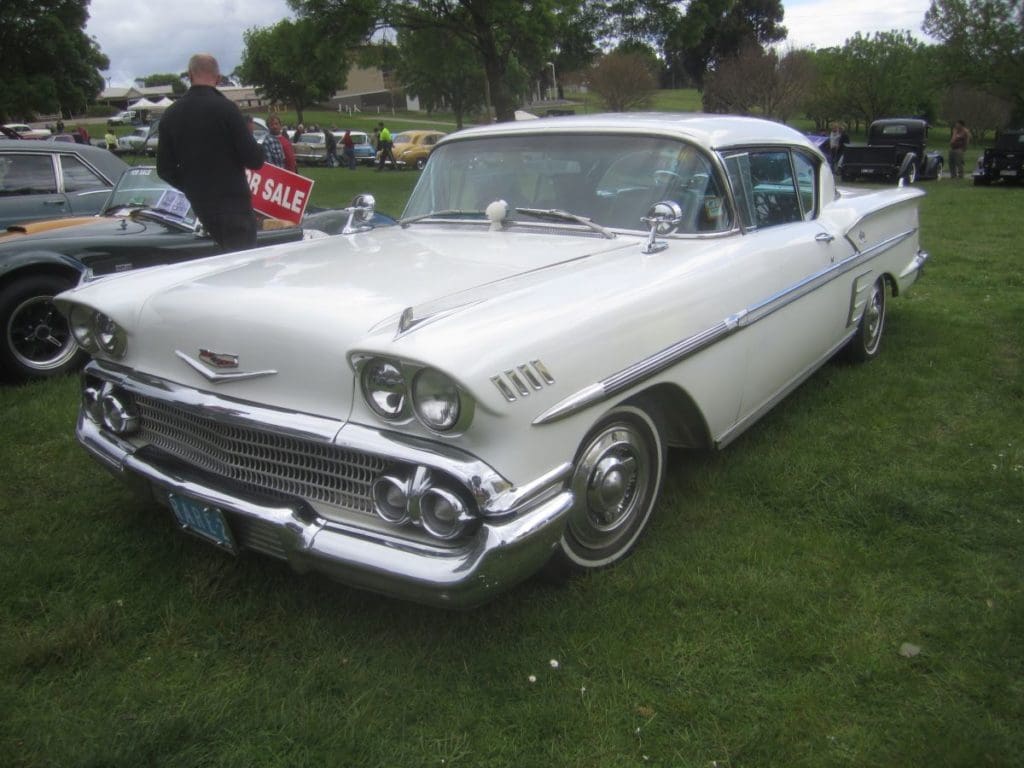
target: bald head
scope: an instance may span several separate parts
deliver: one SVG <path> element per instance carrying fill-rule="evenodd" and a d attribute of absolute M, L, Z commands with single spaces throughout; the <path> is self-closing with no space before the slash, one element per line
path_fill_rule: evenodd
<path fill-rule="evenodd" d="M 220 72 L 218 62 L 212 55 L 204 53 L 197 53 L 190 58 L 188 66 L 188 73 L 191 84 L 196 85 L 216 86 L 220 80 Z"/>

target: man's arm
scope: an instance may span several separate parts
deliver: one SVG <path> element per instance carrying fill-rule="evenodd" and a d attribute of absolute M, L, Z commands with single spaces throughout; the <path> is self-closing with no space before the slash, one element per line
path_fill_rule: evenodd
<path fill-rule="evenodd" d="M 236 106 L 228 102 L 231 115 L 228 122 L 229 130 L 238 155 L 245 167 L 254 170 L 260 168 L 264 162 L 263 150 L 256 141 L 248 127 L 244 118 Z"/>
<path fill-rule="evenodd" d="M 175 151 L 174 144 L 167 126 L 165 116 L 163 135 L 157 145 L 157 172 L 159 177 L 175 188 L 182 189 L 182 178 L 181 171 Z"/>

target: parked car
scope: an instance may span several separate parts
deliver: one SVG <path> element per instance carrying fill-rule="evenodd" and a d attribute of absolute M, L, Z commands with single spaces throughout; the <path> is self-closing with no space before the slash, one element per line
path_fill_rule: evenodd
<path fill-rule="evenodd" d="M 4 128 L 17 134 L 21 139 L 45 139 L 51 137 L 51 131 L 45 128 L 39 129 L 33 128 L 26 124 L 14 123 L 4 124 Z"/>
<path fill-rule="evenodd" d="M 181 528 L 229 552 L 256 551 L 364 588 L 436 605 L 465 608 L 484 602 L 542 567 L 588 572 L 620 562 L 636 545 L 658 503 L 669 445 L 695 450 L 725 447 L 836 352 L 864 362 L 880 353 L 889 295 L 904 295 L 928 259 L 918 242 L 918 187 L 838 192 L 828 162 L 801 134 L 775 122 L 726 116 L 629 114 L 544 119 L 471 128 L 441 139 L 409 200 L 399 226 L 149 270 L 75 288 L 56 298 L 80 344 L 95 356 L 84 371 L 77 439 L 114 474 L 141 484 Z"/>
<path fill-rule="evenodd" d="M 149 128 L 143 127 L 133 128 L 132 133 L 118 137 L 117 148 L 118 153 L 135 154 L 144 154 L 146 141 L 149 135 Z"/>
<path fill-rule="evenodd" d="M 77 349 L 65 320 L 55 311 L 51 298 L 88 275 L 90 279 L 145 266 L 193 260 L 221 252 L 218 245 L 204 232 L 183 195 L 158 177 L 152 166 L 139 166 L 128 169 L 108 196 L 100 215 L 35 222 L 11 228 L 0 239 L 0 372 L 8 381 L 59 375 L 80 365 L 84 357 Z M 259 245 L 272 245 L 340 231 L 346 223 L 332 210 L 305 217 L 302 228 L 280 220 L 260 218 Z M 386 217 L 375 220 L 374 224 L 386 223 Z"/>
<path fill-rule="evenodd" d="M 136 111 L 132 110 L 125 110 L 107 119 L 108 126 L 133 125 L 141 121 Z"/>
<path fill-rule="evenodd" d="M 1002 131 L 997 138 L 994 147 L 986 148 L 978 160 L 973 176 L 973 183 L 977 186 L 986 186 L 995 181 L 1003 181 L 1014 184 L 1020 184 L 1024 179 L 1024 129 Z"/>
<path fill-rule="evenodd" d="M 927 149 L 928 125 L 925 120 L 908 118 L 890 118 L 874 121 L 869 128 L 867 145 L 847 144 L 840 158 L 837 169 L 843 181 L 851 181 L 864 177 L 872 180 L 887 181 L 902 179 L 907 183 L 913 183 L 918 180 L 938 179 L 943 166 L 942 154 Z"/>
<path fill-rule="evenodd" d="M 298 142 L 293 142 L 293 148 L 297 163 L 321 165 L 326 164 L 327 151 L 325 134 L 321 132 L 304 132 Z"/>
<path fill-rule="evenodd" d="M 439 140 L 447 134 L 437 131 L 409 130 L 395 135 L 393 139 L 393 153 L 397 167 L 412 167 L 419 170 L 424 167 L 430 154 Z"/>
<path fill-rule="evenodd" d="M 355 156 L 357 163 L 372 165 L 376 162 L 376 151 L 369 137 L 365 132 L 352 130 L 349 135 L 353 141 Z M 342 142 L 345 132 L 344 130 L 337 130 L 332 132 L 337 141 L 339 159 L 341 157 L 342 147 Z"/>
<path fill-rule="evenodd" d="M 127 164 L 105 149 L 65 142 L 2 140 L 0 144 L 0 228 L 23 222 L 72 215 L 90 215 L 98 212 Z"/>

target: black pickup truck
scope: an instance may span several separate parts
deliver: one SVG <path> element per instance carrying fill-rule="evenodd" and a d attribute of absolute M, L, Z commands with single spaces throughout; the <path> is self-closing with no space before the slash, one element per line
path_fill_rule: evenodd
<path fill-rule="evenodd" d="M 837 167 L 837 171 L 844 182 L 862 178 L 883 181 L 902 179 L 908 184 L 920 180 L 938 178 L 943 165 L 943 159 L 940 153 L 927 150 L 928 125 L 925 120 L 913 118 L 888 118 L 874 121 L 870 126 L 867 145 L 846 145 Z"/>
<path fill-rule="evenodd" d="M 973 183 L 979 186 L 988 185 L 995 181 L 1004 181 L 1008 183 L 1019 184 L 1024 180 L 1024 129 L 1005 130 L 998 136 L 994 147 L 985 149 L 973 174 Z"/>

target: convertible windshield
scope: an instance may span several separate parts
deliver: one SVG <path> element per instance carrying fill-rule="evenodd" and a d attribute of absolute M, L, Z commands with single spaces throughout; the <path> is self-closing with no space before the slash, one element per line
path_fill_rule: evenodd
<path fill-rule="evenodd" d="M 193 228 L 197 220 L 184 195 L 161 179 L 153 167 L 146 166 L 131 168 L 125 171 L 112 191 L 103 210 L 107 215 L 121 209 L 151 209 L 161 214 L 160 218 L 177 223 L 186 228 Z"/>
<path fill-rule="evenodd" d="M 641 221 L 653 204 L 670 199 L 679 204 L 684 214 L 677 232 L 697 234 L 731 229 L 731 214 L 724 200 L 721 185 L 707 157 L 695 147 L 680 140 L 630 135 L 537 134 L 460 140 L 441 146 L 434 152 L 407 205 L 403 220 L 422 218 L 434 212 L 461 210 L 483 211 L 494 200 L 503 200 L 510 206 L 510 218 L 516 218 L 515 208 L 565 211 L 605 227 L 646 231 L 648 227 Z"/>

